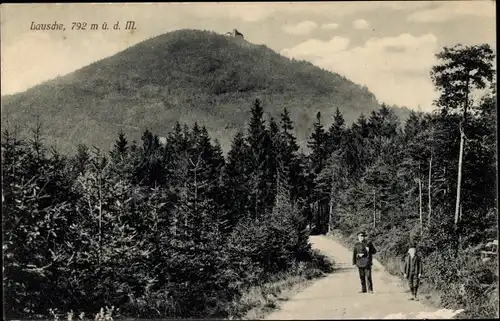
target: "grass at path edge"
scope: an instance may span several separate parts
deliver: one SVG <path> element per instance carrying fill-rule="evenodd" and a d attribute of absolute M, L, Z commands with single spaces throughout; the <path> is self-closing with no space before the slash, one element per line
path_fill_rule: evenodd
<path fill-rule="evenodd" d="M 230 319 L 252 320 L 261 319 L 271 313 L 280 309 L 281 303 L 287 301 L 297 293 L 304 289 L 317 280 L 334 271 L 334 262 L 317 250 L 312 250 L 312 260 L 307 262 L 301 262 L 297 264 L 295 268 L 288 272 L 276 275 L 271 281 L 258 286 L 252 287 L 245 291 L 239 300 L 235 304 L 235 310 L 238 316 L 231 317 Z"/>

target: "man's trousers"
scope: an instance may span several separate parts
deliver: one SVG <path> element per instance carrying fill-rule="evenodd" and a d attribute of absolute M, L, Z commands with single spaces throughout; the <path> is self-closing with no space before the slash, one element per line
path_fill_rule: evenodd
<path fill-rule="evenodd" d="M 368 286 L 368 291 L 373 291 L 373 285 L 371 271 L 371 266 L 367 267 L 363 267 L 365 268 L 358 267 L 360 280 L 361 282 L 362 292 L 367 292 L 367 284 Z"/>
<path fill-rule="evenodd" d="M 410 275 L 408 278 L 409 287 L 412 295 L 416 297 L 419 285 L 419 278 L 416 276 Z"/>

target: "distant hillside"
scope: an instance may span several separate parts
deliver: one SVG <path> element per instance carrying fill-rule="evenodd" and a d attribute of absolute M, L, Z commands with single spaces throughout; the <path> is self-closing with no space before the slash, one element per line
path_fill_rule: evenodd
<path fill-rule="evenodd" d="M 161 135 L 166 134 L 177 120 L 190 124 L 195 121 L 206 126 L 210 133 L 219 140 L 223 148 L 227 150 L 236 131 L 244 127 L 249 118 L 249 113 L 252 102 L 255 98 L 260 98 L 268 116 L 278 117 L 285 106 L 289 109 L 294 120 L 299 141 L 304 144 L 312 126 L 316 112 L 321 111 L 326 126 L 330 124 L 335 107 L 339 107 L 349 124 L 362 113 L 368 114 L 379 106 L 372 93 L 337 74 L 326 71 L 307 62 L 287 59 L 265 46 L 252 44 L 243 39 L 219 35 L 213 32 L 192 30 L 178 30 L 144 41 L 110 57 L 98 61 L 69 74 L 41 84 L 19 94 L 2 97 L 2 127 L 17 124 L 24 130 L 35 125 L 37 118 L 44 124 L 44 132 L 49 142 L 66 151 L 73 150 L 76 144 L 82 142 L 108 149 L 117 137 L 118 131 L 123 130 L 130 139 L 138 140 L 145 127 Z M 404 116 L 408 111 L 401 109 L 397 113 Z"/>

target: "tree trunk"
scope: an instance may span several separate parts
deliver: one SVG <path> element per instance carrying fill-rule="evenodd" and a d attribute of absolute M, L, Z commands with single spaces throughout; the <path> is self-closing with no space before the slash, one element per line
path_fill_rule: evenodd
<path fill-rule="evenodd" d="M 420 220 L 421 234 L 422 232 L 423 226 L 423 222 L 422 205 L 422 183 L 421 178 L 418 178 L 419 190 L 419 216 Z"/>
<path fill-rule="evenodd" d="M 188 224 L 187 216 L 185 213 L 184 218 L 184 234 L 187 238 L 188 232 L 187 228 Z"/>
<path fill-rule="evenodd" d="M 432 189 L 432 164 L 433 158 L 431 153 L 431 156 L 429 162 L 428 182 L 428 205 L 427 226 L 430 227 L 430 223 L 432 210 L 432 197 L 431 193 Z"/>
<path fill-rule="evenodd" d="M 331 229 L 332 225 L 333 206 L 333 202 L 332 199 L 330 199 L 329 210 L 328 228 L 328 233 L 331 233 L 332 227 Z"/>
<path fill-rule="evenodd" d="M 469 103 L 468 99 L 469 95 L 469 85 L 470 77 L 467 77 L 464 110 L 463 112 L 462 123 L 460 126 L 460 146 L 459 157 L 457 185 L 456 207 L 455 210 L 455 226 L 457 226 L 460 220 L 461 212 L 460 214 L 461 202 L 461 186 L 462 178 L 463 156 L 465 140 L 465 129 L 467 122 L 467 111 Z M 467 71 L 467 76 L 469 76 L 470 71 Z"/>
<path fill-rule="evenodd" d="M 174 239 L 177 235 L 177 214 L 175 210 L 173 213 L 173 221 L 172 232 Z"/>
<path fill-rule="evenodd" d="M 457 185 L 456 204 L 455 213 L 455 217 L 454 221 L 455 225 L 458 225 L 460 218 L 460 202 L 461 192 L 462 170 L 463 160 L 464 138 L 464 133 L 463 128 L 460 128 L 460 148 L 459 155 L 458 172 Z"/>
<path fill-rule="evenodd" d="M 258 200 L 257 196 L 257 192 L 255 192 L 254 204 L 255 208 L 255 216 L 254 218 L 256 222 L 257 220 L 258 211 L 258 207 L 257 200 Z"/>
<path fill-rule="evenodd" d="M 335 172 L 335 168 L 336 167 L 332 166 L 332 170 L 331 177 L 332 180 L 330 194 L 329 210 L 328 229 L 328 233 L 332 232 L 331 231 L 332 224 L 333 206 L 333 198 L 334 192 Z"/>
<path fill-rule="evenodd" d="M 373 211 L 373 228 L 377 227 L 376 226 L 376 197 L 375 199 L 376 195 L 375 191 L 374 190 L 373 198 L 373 202 L 374 206 Z"/>
<path fill-rule="evenodd" d="M 446 176 L 446 165 L 444 168 L 443 176 L 445 180 L 445 185 L 444 194 L 445 198 L 448 192 L 449 186 L 449 184 L 447 183 Z"/>
<path fill-rule="evenodd" d="M 98 179 L 99 180 L 98 184 L 98 188 L 99 208 L 99 246 L 98 261 L 100 265 L 101 260 L 102 246 L 102 194 L 101 190 L 102 186 L 101 187 L 102 179 L 101 177 L 102 173 L 102 169 L 99 168 Z"/>

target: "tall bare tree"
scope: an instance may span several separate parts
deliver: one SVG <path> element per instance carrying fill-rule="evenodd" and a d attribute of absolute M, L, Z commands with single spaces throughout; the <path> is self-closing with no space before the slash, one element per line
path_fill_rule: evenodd
<path fill-rule="evenodd" d="M 494 53 L 488 44 L 469 46 L 458 45 L 451 47 L 444 47 L 442 51 L 435 56 L 440 60 L 439 64 L 433 67 L 431 71 L 431 77 L 437 89 L 441 91 L 441 95 L 435 102 L 438 107 L 445 113 L 461 113 L 460 132 L 460 145 L 458 165 L 456 201 L 454 224 L 458 225 L 460 218 L 460 204 L 463 161 L 464 155 L 465 133 L 467 126 L 467 118 L 474 106 L 473 101 L 474 92 L 479 89 L 484 89 L 493 79 L 494 75 L 494 71 L 492 63 L 494 58 Z"/>

